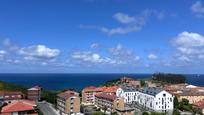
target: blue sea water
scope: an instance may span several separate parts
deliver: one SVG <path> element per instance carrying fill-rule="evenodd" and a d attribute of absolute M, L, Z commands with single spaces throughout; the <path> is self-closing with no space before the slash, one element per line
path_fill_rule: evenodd
<path fill-rule="evenodd" d="M 153 76 L 150 74 L 0 74 L 0 81 L 4 81 L 6 82 L 13 83 L 29 87 L 36 85 L 40 85 L 41 86 L 45 89 L 54 90 L 60 90 L 70 88 L 78 90 L 80 90 L 87 86 L 97 86 L 106 82 L 107 81 L 112 80 L 125 76 L 137 78 L 147 78 Z M 200 86 L 204 86 L 204 75 L 196 76 L 198 75 L 186 75 L 187 79 L 187 82 L 191 84 Z"/>

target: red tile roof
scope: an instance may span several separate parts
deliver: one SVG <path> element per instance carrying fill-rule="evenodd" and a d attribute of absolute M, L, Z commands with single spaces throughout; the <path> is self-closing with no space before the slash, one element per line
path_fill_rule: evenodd
<path fill-rule="evenodd" d="M 37 104 L 33 101 L 25 100 L 21 100 L 17 101 L 7 105 L 8 106 L 3 107 L 1 111 L 3 113 L 17 112 L 24 111 L 34 110 L 36 105 Z"/>
<path fill-rule="evenodd" d="M 92 87 L 87 87 L 83 89 L 83 91 L 88 92 L 102 92 L 111 93 L 115 93 L 116 91 L 119 87 L 117 86 L 113 86 L 105 87 L 107 86 L 100 87 L 96 87 L 90 86 Z"/>
<path fill-rule="evenodd" d="M 62 98 L 67 99 L 73 96 L 78 96 L 78 93 L 73 91 L 68 91 L 70 90 L 63 92 L 57 95 L 57 96 Z"/>

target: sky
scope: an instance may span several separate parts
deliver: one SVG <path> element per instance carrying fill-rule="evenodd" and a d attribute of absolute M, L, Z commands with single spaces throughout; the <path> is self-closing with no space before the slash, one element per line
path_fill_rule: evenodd
<path fill-rule="evenodd" d="M 26 0 L 0 0 L 0 73 L 150 73 L 159 72 L 174 73 L 197 74 L 204 74 L 204 1 L 202 0 L 113 0 Z"/>

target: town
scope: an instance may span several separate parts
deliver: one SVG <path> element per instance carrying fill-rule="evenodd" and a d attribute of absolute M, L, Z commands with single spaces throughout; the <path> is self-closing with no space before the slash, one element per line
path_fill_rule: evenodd
<path fill-rule="evenodd" d="M 0 92 L 1 110 L 0 115 L 106 115 L 104 114 L 111 115 L 193 115 L 195 114 L 200 115 L 204 114 L 204 87 L 196 86 L 190 84 L 184 83 L 172 83 L 156 82 L 151 79 L 138 80 L 134 78 L 128 77 L 122 77 L 119 79 L 108 82 L 104 85 L 98 86 L 90 86 L 86 87 L 80 92 L 75 91 L 70 89 L 61 91 L 55 95 L 54 103 L 49 102 L 43 97 L 42 93 L 44 89 L 39 86 L 35 86 L 31 88 L 28 88 L 26 92 L 16 91 L 9 91 L 3 90 Z M 178 78 L 176 82 L 179 82 Z M 168 79 L 168 77 L 165 78 Z"/>

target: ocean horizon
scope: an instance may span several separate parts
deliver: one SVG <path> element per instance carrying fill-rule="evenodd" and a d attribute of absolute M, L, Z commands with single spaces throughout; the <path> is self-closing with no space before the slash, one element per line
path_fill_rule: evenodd
<path fill-rule="evenodd" d="M 20 85 L 27 87 L 31 87 L 35 85 L 39 85 L 48 90 L 58 90 L 69 89 L 74 89 L 78 91 L 82 90 L 84 87 L 91 86 L 98 86 L 103 84 L 108 81 L 120 78 L 125 76 L 139 79 L 144 78 L 148 78 L 152 77 L 152 74 L 127 74 L 111 73 L 113 74 L 107 73 L 60 73 L 12 73 L 6 74 L 4 73 L 0 74 L 0 81 L 9 82 L 7 83 L 12 83 Z M 185 75 L 187 79 L 187 83 L 194 85 L 200 86 L 204 86 L 204 74 L 196 75 L 198 74 L 185 74 Z"/>

